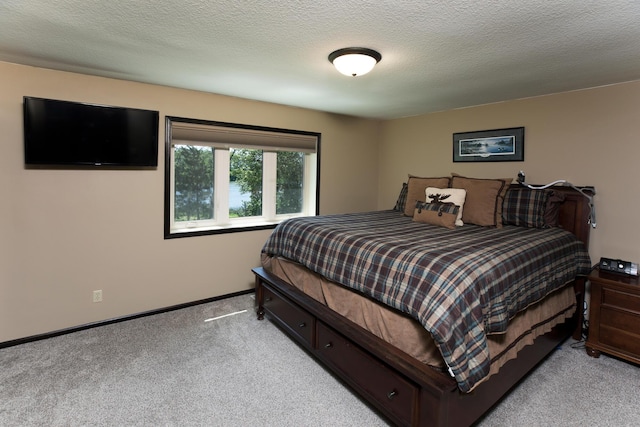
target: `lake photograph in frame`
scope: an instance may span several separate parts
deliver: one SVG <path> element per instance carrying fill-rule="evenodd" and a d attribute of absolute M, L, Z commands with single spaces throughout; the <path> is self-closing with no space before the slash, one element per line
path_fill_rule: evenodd
<path fill-rule="evenodd" d="M 453 162 L 459 162 L 500 161 L 524 161 L 524 127 L 512 128 L 469 132 L 453 133 Z"/>
<path fill-rule="evenodd" d="M 515 155 L 515 136 L 507 136 L 505 137 L 480 138 L 459 140 L 459 154 L 461 157 L 468 156 L 473 156 L 488 157 L 492 155 Z"/>

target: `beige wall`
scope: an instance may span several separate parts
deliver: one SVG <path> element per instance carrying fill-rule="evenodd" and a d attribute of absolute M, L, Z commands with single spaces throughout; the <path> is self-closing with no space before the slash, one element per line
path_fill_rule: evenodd
<path fill-rule="evenodd" d="M 37 334 L 248 289 L 254 285 L 250 269 L 259 264 L 259 251 L 270 231 L 260 231 L 167 240 L 163 240 L 164 136 L 164 116 L 168 115 L 320 132 L 322 136 L 320 213 L 333 213 L 375 209 L 377 202 L 378 123 L 373 121 L 178 89 L 0 63 L 0 195 L 0 343 Z M 159 110 L 161 121 L 159 167 L 155 170 L 28 170 L 23 167 L 22 99 L 24 95 Z M 94 289 L 103 289 L 103 303 L 91 303 Z"/>
<path fill-rule="evenodd" d="M 514 177 L 523 169 L 529 182 L 542 183 L 564 178 L 578 185 L 595 185 L 598 228 L 592 231 L 590 252 L 594 263 L 601 255 L 640 261 L 639 233 L 634 221 L 640 202 L 635 196 L 638 182 L 640 82 L 630 83 L 380 122 L 178 89 L 0 63 L 0 195 L 0 342 L 252 288 L 250 268 L 259 264 L 259 252 L 269 230 L 169 240 L 163 240 L 163 129 L 161 125 L 158 170 L 25 170 L 23 161 L 22 99 L 24 95 L 160 110 L 161 124 L 167 115 L 314 131 L 322 133 L 321 214 L 391 208 L 408 173 L 435 177 L 455 172 L 477 177 Z M 525 162 L 467 164 L 452 162 L 452 132 L 525 126 Z M 90 302 L 93 289 L 103 289 L 104 301 L 98 304 Z"/>
<path fill-rule="evenodd" d="M 640 180 L 640 81 L 623 84 L 436 113 L 384 122 L 381 129 L 379 199 L 378 208 L 392 206 L 401 185 L 408 173 L 423 176 L 442 176 L 455 172 L 474 177 L 516 177 L 519 170 L 525 170 L 528 182 L 544 184 L 559 179 L 566 179 L 576 185 L 592 185 L 596 187 L 597 228 L 591 232 L 590 253 L 594 264 L 602 255 L 640 263 L 640 230 L 636 223 L 640 205 L 640 200 L 637 196 Z M 473 163 L 452 163 L 452 133 L 459 132 L 503 128 L 525 126 L 525 162 Z"/>

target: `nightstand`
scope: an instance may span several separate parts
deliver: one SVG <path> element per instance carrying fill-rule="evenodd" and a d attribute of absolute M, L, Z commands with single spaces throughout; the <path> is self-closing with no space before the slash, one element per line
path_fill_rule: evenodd
<path fill-rule="evenodd" d="M 602 352 L 619 357 L 634 363 L 640 364 L 640 281 L 637 277 L 618 275 L 600 271 L 596 268 L 589 276 L 591 288 L 589 323 L 589 332 L 586 344 L 586 352 L 593 357 L 599 357 Z"/>

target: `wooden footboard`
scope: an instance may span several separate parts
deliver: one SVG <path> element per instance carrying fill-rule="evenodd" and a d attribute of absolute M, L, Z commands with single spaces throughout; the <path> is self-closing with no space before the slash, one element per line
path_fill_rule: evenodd
<path fill-rule="evenodd" d="M 454 380 L 448 375 L 423 364 L 321 304 L 262 268 L 255 268 L 254 272 L 256 280 L 256 300 L 258 319 L 268 317 L 370 403 L 378 409 L 396 425 L 409 426 L 467 426 L 473 424 L 523 377 L 571 334 L 575 327 L 575 321 L 559 325 L 549 333 L 536 339 L 534 345 L 525 347 L 515 359 L 504 365 L 501 370 L 468 394 L 460 393 Z"/>

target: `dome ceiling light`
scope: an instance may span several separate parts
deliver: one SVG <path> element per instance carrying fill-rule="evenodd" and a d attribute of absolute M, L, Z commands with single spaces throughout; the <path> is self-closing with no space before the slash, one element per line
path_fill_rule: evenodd
<path fill-rule="evenodd" d="M 376 64 L 380 61 L 382 57 L 380 53 L 372 49 L 357 47 L 350 47 L 337 50 L 328 55 L 329 61 L 334 65 L 339 72 L 345 75 L 354 77 L 363 75 L 371 71 Z"/>

